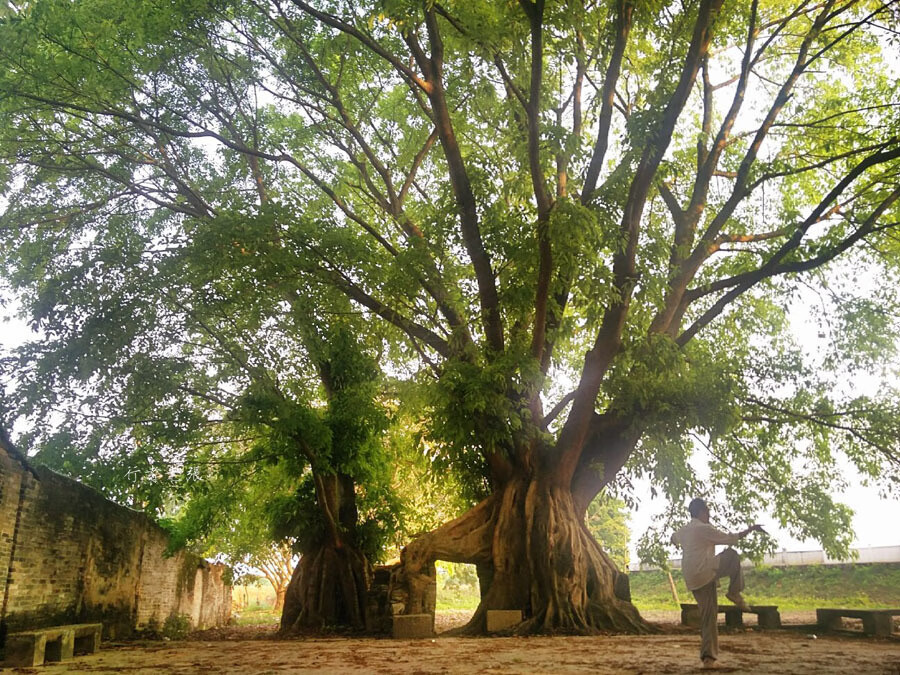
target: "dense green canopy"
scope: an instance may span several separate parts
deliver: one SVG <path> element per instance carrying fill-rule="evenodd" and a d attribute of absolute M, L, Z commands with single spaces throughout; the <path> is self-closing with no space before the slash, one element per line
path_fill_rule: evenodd
<path fill-rule="evenodd" d="M 606 0 L 491 2 L 211 0 L 194 1 L 37 0 L 7 14 L 0 25 L 0 175 L 8 205 L 0 220 L 2 275 L 42 337 L 5 361 L 15 410 L 33 425 L 25 442 L 52 463 L 159 508 L 199 447 L 236 442 L 260 427 L 278 455 L 280 439 L 310 443 L 305 463 L 349 471 L 367 496 L 385 476 L 378 409 L 395 396 L 421 396 L 422 446 L 440 469 L 452 470 L 469 498 L 501 501 L 473 513 L 529 542 L 566 547 L 581 535 L 559 533 L 558 524 L 579 517 L 604 485 L 627 494 L 630 479 L 647 475 L 678 512 L 689 494 L 727 495 L 726 521 L 770 512 L 797 536 L 818 538 L 830 553 L 847 552 L 851 512 L 832 497 L 849 465 L 880 489 L 896 490 L 900 476 L 897 391 L 885 386 L 865 397 L 845 386 L 851 375 L 894 375 L 897 323 L 900 125 L 895 3 L 846 0 L 635 2 Z M 529 547 L 527 573 L 504 587 L 531 586 L 530 607 L 551 626 L 621 625 L 560 610 L 541 579 L 561 557 Z M 804 308 L 823 321 L 815 354 L 799 343 L 790 319 Z M 321 364 L 354 358 L 349 399 L 336 398 Z M 375 358 L 394 382 L 390 396 L 378 391 L 363 361 Z M 425 553 L 488 562 L 483 543 L 450 554 L 437 543 Z M 709 473 L 701 482 L 688 460 L 700 447 Z M 506 570 L 497 542 L 516 538 L 498 533 L 491 565 Z"/>

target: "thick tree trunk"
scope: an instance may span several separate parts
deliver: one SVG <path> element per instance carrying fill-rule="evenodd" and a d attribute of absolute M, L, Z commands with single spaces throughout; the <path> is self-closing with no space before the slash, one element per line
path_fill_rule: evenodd
<path fill-rule="evenodd" d="M 524 620 L 516 629 L 516 633 L 594 633 L 598 631 L 645 632 L 650 630 L 629 600 L 619 580 L 620 572 L 589 533 L 576 511 L 570 491 L 542 481 L 523 478 L 511 481 L 500 490 L 459 518 L 411 542 L 403 552 L 401 580 L 409 589 L 408 613 L 421 611 L 424 603 L 421 589 L 427 588 L 428 572 L 435 559 L 476 564 L 482 571 L 481 580 L 490 577 L 489 588 L 482 588 L 482 600 L 471 621 L 457 632 L 461 634 L 484 633 L 486 611 L 497 609 L 522 609 Z"/>
<path fill-rule="evenodd" d="M 368 560 L 355 544 L 356 523 L 358 517 L 353 479 L 340 473 L 317 476 L 317 499 L 327 523 L 322 542 L 303 553 L 293 572 L 285 594 L 281 623 L 281 632 L 320 630 L 326 627 L 344 627 L 360 630 L 365 628 L 365 604 L 372 573 Z"/>
<path fill-rule="evenodd" d="M 365 625 L 365 599 L 370 580 L 370 569 L 366 558 L 356 548 L 345 546 L 337 548 L 329 544 L 324 544 L 304 554 L 295 569 L 285 593 L 281 624 L 281 632 L 297 632 L 341 626 L 362 630 Z"/>

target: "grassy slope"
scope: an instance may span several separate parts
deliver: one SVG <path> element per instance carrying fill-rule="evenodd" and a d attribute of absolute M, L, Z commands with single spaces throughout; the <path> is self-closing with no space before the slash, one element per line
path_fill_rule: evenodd
<path fill-rule="evenodd" d="M 745 570 L 745 596 L 750 603 L 778 605 L 781 610 L 805 610 L 826 607 L 869 608 L 873 607 L 900 608 L 900 564 L 819 565 L 781 568 L 764 568 Z M 674 601 L 664 571 L 632 572 L 630 578 L 632 597 L 635 604 L 641 610 L 679 609 Z M 679 571 L 673 571 L 680 602 L 694 602 L 693 596 L 685 587 Z M 720 583 L 720 596 L 724 596 L 725 581 Z"/>

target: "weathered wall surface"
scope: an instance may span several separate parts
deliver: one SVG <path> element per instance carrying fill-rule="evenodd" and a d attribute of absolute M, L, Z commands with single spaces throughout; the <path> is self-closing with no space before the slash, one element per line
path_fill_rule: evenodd
<path fill-rule="evenodd" d="M 7 599 L 7 581 L 9 574 L 9 567 L 14 550 L 18 510 L 23 484 L 26 480 L 26 474 L 21 464 L 18 463 L 0 446 L 0 582 L 3 592 L 0 601 L 0 613 L 6 605 Z"/>
<path fill-rule="evenodd" d="M 153 622 L 162 623 L 168 616 L 185 615 L 190 617 L 192 625 L 201 628 L 223 625 L 229 620 L 231 609 L 231 587 L 226 581 L 226 567 L 222 565 L 212 565 L 192 554 L 181 551 L 170 557 L 164 555 L 168 543 L 163 532 L 163 537 L 149 535 L 143 539 L 140 577 L 136 591 L 138 600 L 135 607 L 135 624 L 141 627 Z M 156 531 L 162 531 L 153 526 Z"/>
<path fill-rule="evenodd" d="M 145 515 L 114 504 L 90 488 L 40 467 L 30 469 L 0 446 L 0 581 L 3 597 L 1 615 L 10 630 L 77 622 L 103 622 L 106 636 L 122 637 L 151 623 L 163 624 L 169 616 L 187 614 L 195 627 L 217 626 L 227 622 L 230 614 L 231 588 L 226 582 L 224 566 L 210 564 L 195 555 L 181 552 L 166 558 L 167 534 Z"/>

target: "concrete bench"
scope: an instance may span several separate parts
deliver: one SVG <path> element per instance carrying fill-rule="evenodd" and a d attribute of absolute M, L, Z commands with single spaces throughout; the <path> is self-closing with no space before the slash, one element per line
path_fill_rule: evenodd
<path fill-rule="evenodd" d="M 868 635 L 883 636 L 890 636 L 892 632 L 892 617 L 900 615 L 900 609 L 842 609 L 827 608 L 816 610 L 818 626 L 824 630 L 836 630 L 842 628 L 842 617 L 862 619 L 864 633 Z"/>
<path fill-rule="evenodd" d="M 780 614 L 777 610 L 777 606 L 750 605 L 750 613 L 756 614 L 758 618 L 758 624 L 760 628 L 768 629 L 781 628 Z M 733 605 L 719 605 L 717 612 L 725 614 L 726 627 L 743 627 L 743 610 Z M 689 604 L 681 603 L 681 624 L 696 627 L 700 626 L 700 613 L 698 604 Z"/>
<path fill-rule="evenodd" d="M 93 653 L 99 649 L 102 629 L 102 623 L 94 624 L 77 624 L 36 629 L 8 634 L 6 639 L 4 667 L 32 667 L 42 665 L 46 662 L 57 662 L 72 658 L 74 654 Z"/>

